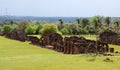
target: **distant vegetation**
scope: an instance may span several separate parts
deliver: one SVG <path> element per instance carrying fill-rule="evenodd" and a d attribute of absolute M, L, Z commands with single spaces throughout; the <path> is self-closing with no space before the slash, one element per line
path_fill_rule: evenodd
<path fill-rule="evenodd" d="M 99 16 L 94 16 L 90 18 L 77 18 L 73 21 L 75 22 L 65 22 L 63 17 L 63 19 L 61 18 L 57 19 L 57 21 L 55 22 L 47 22 L 37 21 L 29 20 L 31 21 L 25 20 L 24 20 L 20 22 L 16 21 L 12 19 L 6 20 L 2 21 L 4 20 L 0 20 L 0 34 L 5 33 L 3 32 L 8 32 L 12 30 L 21 30 L 25 32 L 25 33 L 30 35 L 43 34 L 45 30 L 46 31 L 52 31 L 50 30 L 55 31 L 61 33 L 64 35 L 76 35 L 85 34 L 89 35 L 87 34 L 93 34 L 91 35 L 95 34 L 95 35 L 100 33 L 101 32 L 106 30 L 109 31 L 113 31 L 120 34 L 120 26 L 119 28 L 120 22 L 120 18 L 105 17 Z"/>

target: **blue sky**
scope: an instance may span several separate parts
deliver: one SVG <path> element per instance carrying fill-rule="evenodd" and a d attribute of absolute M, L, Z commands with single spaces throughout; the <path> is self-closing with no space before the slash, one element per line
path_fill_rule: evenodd
<path fill-rule="evenodd" d="M 67 17 L 89 17 L 97 15 L 106 16 L 113 16 L 120 17 L 120 0 L 0 0 L 0 15 L 6 15 L 6 7 L 7 9 L 7 15 L 25 16 L 38 16 L 40 17 L 44 16 L 53 17 L 57 16 L 58 18 L 58 16 Z"/>

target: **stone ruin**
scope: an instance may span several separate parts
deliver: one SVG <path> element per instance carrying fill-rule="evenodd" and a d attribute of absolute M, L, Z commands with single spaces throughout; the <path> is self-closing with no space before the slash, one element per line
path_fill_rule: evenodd
<path fill-rule="evenodd" d="M 83 37 L 71 36 L 73 37 L 68 37 L 64 38 L 64 53 L 70 54 L 74 54 L 85 53 L 97 53 L 98 52 L 103 53 L 108 51 L 109 47 L 106 43 L 102 43 L 98 41 L 90 40 L 88 40 Z M 105 50 L 106 49 L 108 50 Z"/>
<path fill-rule="evenodd" d="M 43 35 L 42 35 L 40 39 L 36 37 L 32 36 L 27 36 L 24 32 L 20 31 L 13 30 L 13 31 L 6 34 L 4 35 L 8 38 L 17 40 L 25 42 L 24 41 L 26 40 L 31 42 L 31 44 L 37 45 L 43 47 L 43 48 L 47 48 L 49 46 L 47 46 L 48 44 L 51 48 L 52 49 L 56 51 L 62 52 L 66 54 L 72 54 L 87 53 L 102 53 L 110 51 L 110 52 L 114 52 L 114 48 L 109 48 L 108 43 L 114 43 L 114 41 L 111 41 L 111 39 L 110 40 L 108 36 L 106 40 L 106 37 L 103 36 L 106 35 L 104 36 L 108 35 L 107 36 L 110 34 L 106 33 L 100 34 L 100 40 L 97 41 L 85 39 L 84 37 L 79 37 L 75 36 L 67 37 L 63 38 L 60 34 L 52 32 L 51 33 L 47 33 Z M 113 33 L 112 33 L 111 35 L 117 35 Z M 109 37 L 111 38 L 111 36 Z M 113 38 L 112 40 L 114 40 Z"/>
<path fill-rule="evenodd" d="M 43 35 L 40 39 L 39 44 L 45 47 L 47 46 L 45 45 L 49 45 L 53 46 L 53 50 L 54 50 L 65 53 L 66 54 L 72 54 L 87 53 L 95 53 L 100 52 L 101 53 L 108 52 L 109 51 L 109 47 L 107 43 L 103 43 L 99 41 L 89 40 L 88 40 L 83 37 L 79 37 L 75 36 L 67 37 L 64 38 L 60 35 L 56 33 L 47 33 Z"/>
<path fill-rule="evenodd" d="M 14 30 L 12 31 L 7 33 L 4 35 L 8 38 L 21 41 L 24 42 L 25 42 L 26 38 L 26 34 L 22 31 L 18 30 Z"/>
<path fill-rule="evenodd" d="M 63 51 L 63 45 L 62 47 L 63 41 L 63 37 L 57 33 L 51 32 L 52 33 L 47 33 L 43 35 L 42 36 L 40 39 L 40 43 L 42 46 L 49 45 L 54 46 L 53 49 L 61 51 L 62 49 Z"/>
<path fill-rule="evenodd" d="M 26 36 L 26 40 L 31 42 L 31 44 L 38 45 L 40 45 L 40 41 L 39 38 L 32 36 Z"/>
<path fill-rule="evenodd" d="M 120 37 L 117 33 L 113 32 L 105 31 L 103 32 L 101 32 L 99 36 L 99 40 L 105 43 L 113 44 L 118 45 L 120 45 Z"/>

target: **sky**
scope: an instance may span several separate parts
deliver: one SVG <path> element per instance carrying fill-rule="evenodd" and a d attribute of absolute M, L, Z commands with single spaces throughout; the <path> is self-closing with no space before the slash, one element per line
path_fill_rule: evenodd
<path fill-rule="evenodd" d="M 4 15 L 19 16 L 30 16 L 47 17 L 90 17 L 98 15 L 103 16 L 120 17 L 120 0 L 0 0 L 0 15 Z"/>

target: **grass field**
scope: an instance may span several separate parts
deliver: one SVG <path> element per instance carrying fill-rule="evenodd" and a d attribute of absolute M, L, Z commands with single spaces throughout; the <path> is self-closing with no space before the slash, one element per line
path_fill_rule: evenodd
<path fill-rule="evenodd" d="M 29 42 L 20 42 L 15 40 L 11 40 L 0 36 L 0 70 L 120 70 L 120 56 L 93 56 L 89 54 L 85 54 L 69 55 L 60 53 L 50 50 L 38 47 L 39 46 L 30 45 Z M 116 50 L 120 51 L 120 46 L 112 45 L 109 46 L 111 47 L 115 47 L 115 51 Z M 112 60 L 110 61 L 104 61 L 105 57 L 106 59 L 108 57 Z"/>

